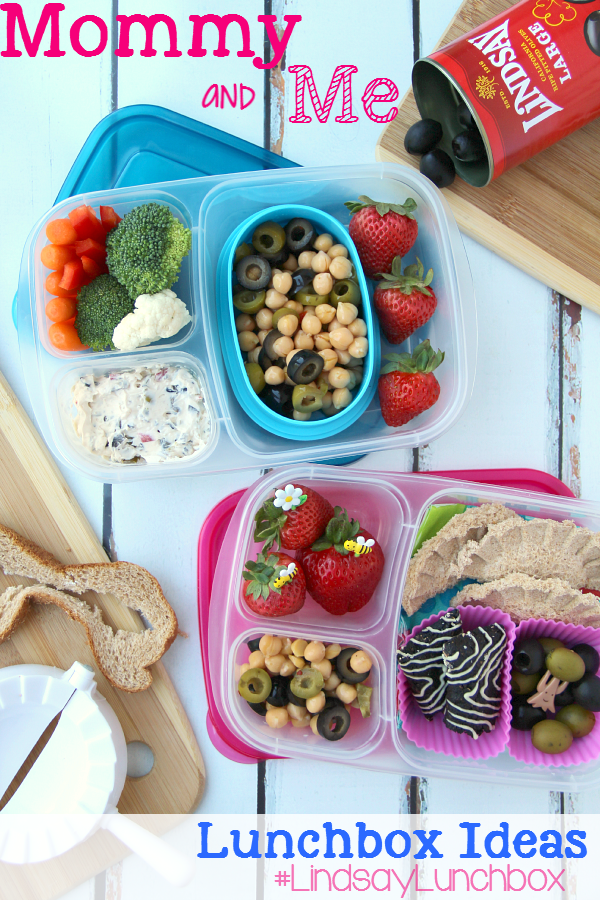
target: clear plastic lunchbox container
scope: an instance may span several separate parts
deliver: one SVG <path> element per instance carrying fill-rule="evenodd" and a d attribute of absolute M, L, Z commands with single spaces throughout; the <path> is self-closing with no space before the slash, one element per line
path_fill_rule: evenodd
<path fill-rule="evenodd" d="M 208 674 L 209 707 L 218 744 L 234 748 L 234 754 L 343 762 L 364 768 L 405 774 L 517 785 L 524 784 L 555 790 L 595 789 L 600 786 L 600 758 L 584 764 L 552 767 L 527 764 L 510 755 L 508 743 L 499 755 L 485 759 L 458 759 L 435 751 L 422 749 L 408 739 L 398 719 L 396 650 L 405 627 L 401 618 L 401 598 L 415 536 L 427 510 L 433 504 L 463 504 L 470 506 L 499 501 L 523 516 L 563 520 L 568 519 L 593 531 L 600 531 L 600 506 L 570 498 L 454 480 L 448 477 L 378 471 L 337 469 L 316 465 L 298 465 L 274 470 L 255 482 L 235 505 L 216 562 L 211 594 L 220 600 L 209 605 L 207 619 L 201 609 L 204 667 Z M 303 608 L 293 615 L 274 619 L 258 616 L 245 605 L 241 595 L 242 573 L 246 559 L 255 558 L 256 547 L 252 537 L 255 513 L 272 491 L 290 482 L 316 489 L 333 504 L 342 504 L 381 544 L 386 560 L 383 576 L 370 602 L 357 613 L 332 617 L 308 596 Z M 315 736 L 309 728 L 270 729 L 237 693 L 239 666 L 248 660 L 247 640 L 266 633 L 293 636 L 364 648 L 374 661 L 370 683 L 373 688 L 372 717 L 364 719 L 354 710 L 350 730 L 342 740 L 332 743 Z"/>
<path fill-rule="evenodd" d="M 185 474 L 177 465 L 101 467 L 73 452 L 71 445 L 55 440 L 60 426 L 55 419 L 57 404 L 52 392 L 62 367 L 78 362 L 85 354 L 54 354 L 47 347 L 43 284 L 47 273 L 38 261 L 47 223 L 84 204 L 113 206 L 120 215 L 139 204 L 151 201 L 166 203 L 193 232 L 192 252 L 183 262 L 180 280 L 172 287 L 187 305 L 193 320 L 174 338 L 134 351 L 138 364 L 162 349 L 164 353 L 176 349 L 193 356 L 206 371 L 206 387 L 220 429 L 215 448 L 196 471 L 205 474 L 311 460 L 322 461 L 359 455 L 376 450 L 419 446 L 433 441 L 454 425 L 469 402 L 474 380 L 477 348 L 475 300 L 467 259 L 460 234 L 443 195 L 426 179 L 408 168 L 389 163 L 345 167 L 293 168 L 214 176 L 81 194 L 59 202 L 35 226 L 24 250 L 18 291 L 17 322 L 24 375 L 37 423 L 50 449 L 73 469 L 97 480 L 113 482 Z M 347 228 L 350 216 L 343 203 L 361 194 L 398 203 L 413 195 L 417 202 L 418 240 L 405 262 L 413 262 L 417 256 L 433 271 L 438 307 L 432 319 L 399 348 L 406 351 L 428 337 L 433 347 L 445 350 L 446 358 L 436 373 L 441 385 L 441 397 L 431 409 L 399 429 L 386 426 L 381 417 L 377 394 L 357 421 L 343 431 L 318 440 L 289 440 L 265 431 L 243 410 L 230 384 L 218 336 L 216 283 L 219 256 L 232 231 L 252 213 L 279 203 L 301 203 L 328 212 Z M 125 353 L 112 351 L 85 355 L 95 363 L 108 356 L 117 369 Z M 382 340 L 382 355 L 393 349 Z"/>

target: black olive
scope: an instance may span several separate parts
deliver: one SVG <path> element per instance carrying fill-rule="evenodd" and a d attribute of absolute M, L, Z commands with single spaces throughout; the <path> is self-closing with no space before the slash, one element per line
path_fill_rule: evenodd
<path fill-rule="evenodd" d="M 306 707 L 306 699 L 298 696 L 292 691 L 291 684 L 291 680 L 287 680 L 287 686 L 288 702 L 293 704 L 297 706 Z"/>
<path fill-rule="evenodd" d="M 301 218 L 294 218 L 285 226 L 286 242 L 288 247 L 293 253 L 298 254 L 310 246 L 315 238 L 315 231 L 313 225 L 307 219 Z"/>
<path fill-rule="evenodd" d="M 460 124 L 466 129 L 472 128 L 477 129 L 477 125 L 471 112 L 465 103 L 461 102 L 458 107 L 458 119 Z"/>
<path fill-rule="evenodd" d="M 545 651 L 541 644 L 535 639 L 527 639 L 516 644 L 513 653 L 513 664 L 515 669 L 519 672 L 525 675 L 530 675 L 539 672 L 544 665 L 545 657 Z"/>
<path fill-rule="evenodd" d="M 554 703 L 556 708 L 560 708 L 566 706 L 571 705 L 575 702 L 573 694 L 573 684 L 568 684 L 565 690 L 559 694 L 556 695 Z"/>
<path fill-rule="evenodd" d="M 279 358 L 279 354 L 273 348 L 273 344 L 283 335 L 276 329 L 271 329 L 266 336 L 263 343 L 263 348 L 268 358 L 274 362 Z"/>
<path fill-rule="evenodd" d="M 324 360 L 319 354 L 311 350 L 299 350 L 293 357 L 288 365 L 287 373 L 289 377 L 295 384 L 306 385 L 316 380 L 323 370 Z"/>
<path fill-rule="evenodd" d="M 485 146 L 481 137 L 478 131 L 472 129 L 468 129 L 456 135 L 452 141 L 452 150 L 456 158 L 462 162 L 474 162 L 485 158 L 486 154 Z"/>
<path fill-rule="evenodd" d="M 290 385 L 284 384 L 279 385 L 267 385 L 265 389 L 261 392 L 260 399 L 269 408 L 273 411 L 287 418 L 293 418 L 293 414 L 292 395 L 293 389 Z"/>
<path fill-rule="evenodd" d="M 423 154 L 431 150 L 438 144 L 442 137 L 442 128 L 439 122 L 432 119 L 426 118 L 413 124 L 408 130 L 405 136 L 404 145 L 407 152 L 411 154 Z"/>
<path fill-rule="evenodd" d="M 360 649 L 356 647 L 349 647 L 341 651 L 335 659 L 335 665 L 337 673 L 341 680 L 348 684 L 356 684 L 365 681 L 369 675 L 369 671 L 362 673 L 356 673 L 350 667 L 349 663 L 351 656 Z"/>
<path fill-rule="evenodd" d="M 586 709 L 596 712 L 600 712 L 600 678 L 594 675 L 585 675 L 583 679 L 573 685 L 573 694 L 575 702 Z"/>
<path fill-rule="evenodd" d="M 434 183 L 439 188 L 443 188 L 452 184 L 455 178 L 455 169 L 452 160 L 447 153 L 437 147 L 422 156 L 420 164 L 420 172 Z"/>
<path fill-rule="evenodd" d="M 292 285 L 288 293 L 291 297 L 303 288 L 311 284 L 316 274 L 312 269 L 297 269 L 292 274 Z"/>
<path fill-rule="evenodd" d="M 289 701 L 287 688 L 289 681 L 287 678 L 280 676 L 275 675 L 271 676 L 272 684 L 272 690 L 266 701 L 273 706 L 278 707 L 286 706 Z"/>
<path fill-rule="evenodd" d="M 238 262 L 236 269 L 236 276 L 240 284 L 248 290 L 259 291 L 267 287 L 271 278 L 271 267 L 268 261 L 261 256 L 254 255 L 245 257 Z"/>
<path fill-rule="evenodd" d="M 341 739 L 347 732 L 351 722 L 350 715 L 344 706 L 334 706 L 319 713 L 317 721 L 317 732 L 324 738 L 330 741 L 336 741 Z"/>
<path fill-rule="evenodd" d="M 600 10 L 596 10 L 589 15 L 584 24 L 584 37 L 589 48 L 595 55 L 600 56 Z"/>
<path fill-rule="evenodd" d="M 526 731 L 530 731 L 534 725 L 546 718 L 546 712 L 539 707 L 534 707 L 526 702 L 522 703 L 513 704 L 512 713 L 512 719 L 511 726 L 517 730 Z"/>
<path fill-rule="evenodd" d="M 260 638 L 258 638 L 247 641 L 247 645 L 251 653 L 256 651 L 259 650 Z"/>
<path fill-rule="evenodd" d="M 246 701 L 251 709 L 256 713 L 262 716 L 266 716 L 267 710 L 266 706 L 264 702 L 260 703 L 253 703 L 249 701 Z"/>
<path fill-rule="evenodd" d="M 595 648 L 582 642 L 571 649 L 580 656 L 584 661 L 586 674 L 595 675 L 597 672 L 600 665 L 600 657 Z"/>
<path fill-rule="evenodd" d="M 274 360 L 269 357 L 263 345 L 261 348 L 258 358 L 258 363 L 265 372 L 271 366 L 275 365 L 281 368 L 285 368 L 285 358 L 279 357 Z"/>

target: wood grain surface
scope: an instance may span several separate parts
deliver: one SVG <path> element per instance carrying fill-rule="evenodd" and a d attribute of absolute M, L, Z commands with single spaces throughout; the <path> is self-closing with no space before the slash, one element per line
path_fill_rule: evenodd
<path fill-rule="evenodd" d="M 600 141 L 600 118 L 520 165 L 484 188 L 474 188 L 457 178 L 453 185 L 444 191 L 462 231 L 563 295 L 600 313 L 600 255 L 598 251 L 598 227 L 600 220 L 600 178 L 597 167 L 597 154 Z M 420 118 L 411 89 L 404 98 L 396 117 L 380 135 L 376 152 L 378 159 L 399 162 L 418 168 L 419 160 L 404 151 L 404 137 L 408 128 Z M 510 0 L 465 0 L 439 42 L 439 48 L 514 5 Z"/>
<path fill-rule="evenodd" d="M 0 645 L 0 667 L 33 662 L 68 669 L 75 660 L 93 666 L 101 694 L 107 699 L 119 718 L 127 742 L 140 741 L 150 746 L 154 756 L 153 769 L 142 778 L 127 778 L 118 806 L 121 813 L 184 814 L 196 808 L 204 790 L 205 772 L 201 753 L 181 703 L 162 664 L 152 666 L 153 682 L 148 690 L 133 694 L 114 689 L 98 669 L 81 625 L 70 620 L 60 609 L 50 605 L 33 605 L 25 621 L 10 639 Z M 0 374 L 0 521 L 40 545 L 65 564 L 108 561 L 105 553 L 49 453 L 6 381 Z M 32 896 L 41 900 L 57 895 L 116 861 L 126 853 L 118 841 L 103 833 L 89 840 L 90 850 L 81 859 L 76 849 L 77 865 L 47 862 L 39 891 L 32 886 L 38 882 L 37 866 L 20 867 L 0 866 L 3 899 Z M 140 631 L 143 627 L 138 615 L 110 595 L 84 594 L 85 599 L 102 608 L 104 620 L 115 628 Z M 27 579 L 13 578 L 0 573 L 0 592 L 9 585 L 26 583 Z M 14 892 L 8 891 L 8 883 L 15 885 Z"/>

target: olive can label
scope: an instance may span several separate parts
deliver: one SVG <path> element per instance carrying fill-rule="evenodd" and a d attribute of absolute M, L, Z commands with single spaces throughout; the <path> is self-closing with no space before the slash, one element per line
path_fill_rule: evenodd
<path fill-rule="evenodd" d="M 493 160 L 492 179 L 534 155 L 568 134 L 600 116 L 600 0 L 568 3 L 563 0 L 524 0 L 428 57 L 447 73 L 462 92 L 478 118 L 490 148 Z"/>

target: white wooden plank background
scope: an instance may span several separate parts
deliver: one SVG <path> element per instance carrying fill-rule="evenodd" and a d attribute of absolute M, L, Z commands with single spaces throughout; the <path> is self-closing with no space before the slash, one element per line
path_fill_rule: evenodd
<path fill-rule="evenodd" d="M 349 126 L 333 122 L 342 105 L 337 99 L 327 124 L 293 125 L 287 121 L 293 107 L 294 81 L 284 64 L 267 76 L 233 51 L 227 61 L 213 57 L 214 38 L 206 27 L 207 56 L 198 61 L 187 56 L 191 15 L 217 11 L 218 3 L 173 0 L 166 9 L 180 27 L 182 58 L 164 59 L 165 40 L 156 29 L 157 58 L 140 58 L 141 36 L 132 30 L 134 57 L 116 60 L 108 52 L 92 60 L 69 54 L 60 59 L 0 59 L 0 94 L 2 101 L 0 256 L 1 309 L 0 366 L 26 408 L 31 409 L 21 374 L 16 335 L 10 319 L 10 304 L 17 282 L 21 251 L 30 227 L 51 204 L 89 131 L 110 109 L 136 103 L 161 104 L 274 150 L 304 165 L 371 162 L 380 126 L 367 120 L 358 102 L 366 84 L 374 77 L 389 77 L 397 83 L 401 97 L 409 83 L 412 59 L 431 50 L 458 5 L 456 0 L 370 0 L 335 0 L 326 5 L 310 0 L 239 0 L 230 7 L 252 23 L 252 49 L 263 50 L 263 28 L 255 21 L 258 14 L 301 14 L 304 19 L 291 38 L 287 59 L 311 66 L 322 98 L 336 65 L 355 63 L 354 95 L 360 122 Z M 589 812 L 599 810 L 599 794 L 560 796 L 533 788 L 490 787 L 476 792 L 459 780 L 413 779 L 287 760 L 247 767 L 228 761 L 213 748 L 205 732 L 206 707 L 197 639 L 195 545 L 203 518 L 222 497 L 254 480 L 252 474 L 150 482 L 104 488 L 62 469 L 99 536 L 109 524 L 114 556 L 147 566 L 158 577 L 175 606 L 188 640 L 179 640 L 165 661 L 184 703 L 204 754 L 208 776 L 201 812 L 273 812 L 540 812 L 565 808 Z M 470 239 L 466 244 L 478 301 L 480 348 L 477 380 L 471 403 L 458 425 L 438 442 L 415 453 L 381 453 L 365 458 L 355 466 L 397 470 L 493 467 L 535 467 L 559 476 L 580 496 L 600 502 L 600 474 L 597 463 L 600 410 L 600 318 L 559 297 Z M 69 900 L 136 900 L 131 878 L 122 877 L 136 864 L 131 859 L 68 894 Z M 256 101 L 245 111 L 201 107 L 205 88 L 214 82 L 228 86 L 240 81 L 256 90 Z M 146 0 L 96 0 L 93 12 L 110 22 L 117 13 L 156 12 L 161 6 Z M 36 23 L 44 3 L 40 0 L 22 3 L 28 21 Z M 82 13 L 66 1 L 65 21 L 69 23 Z"/>

